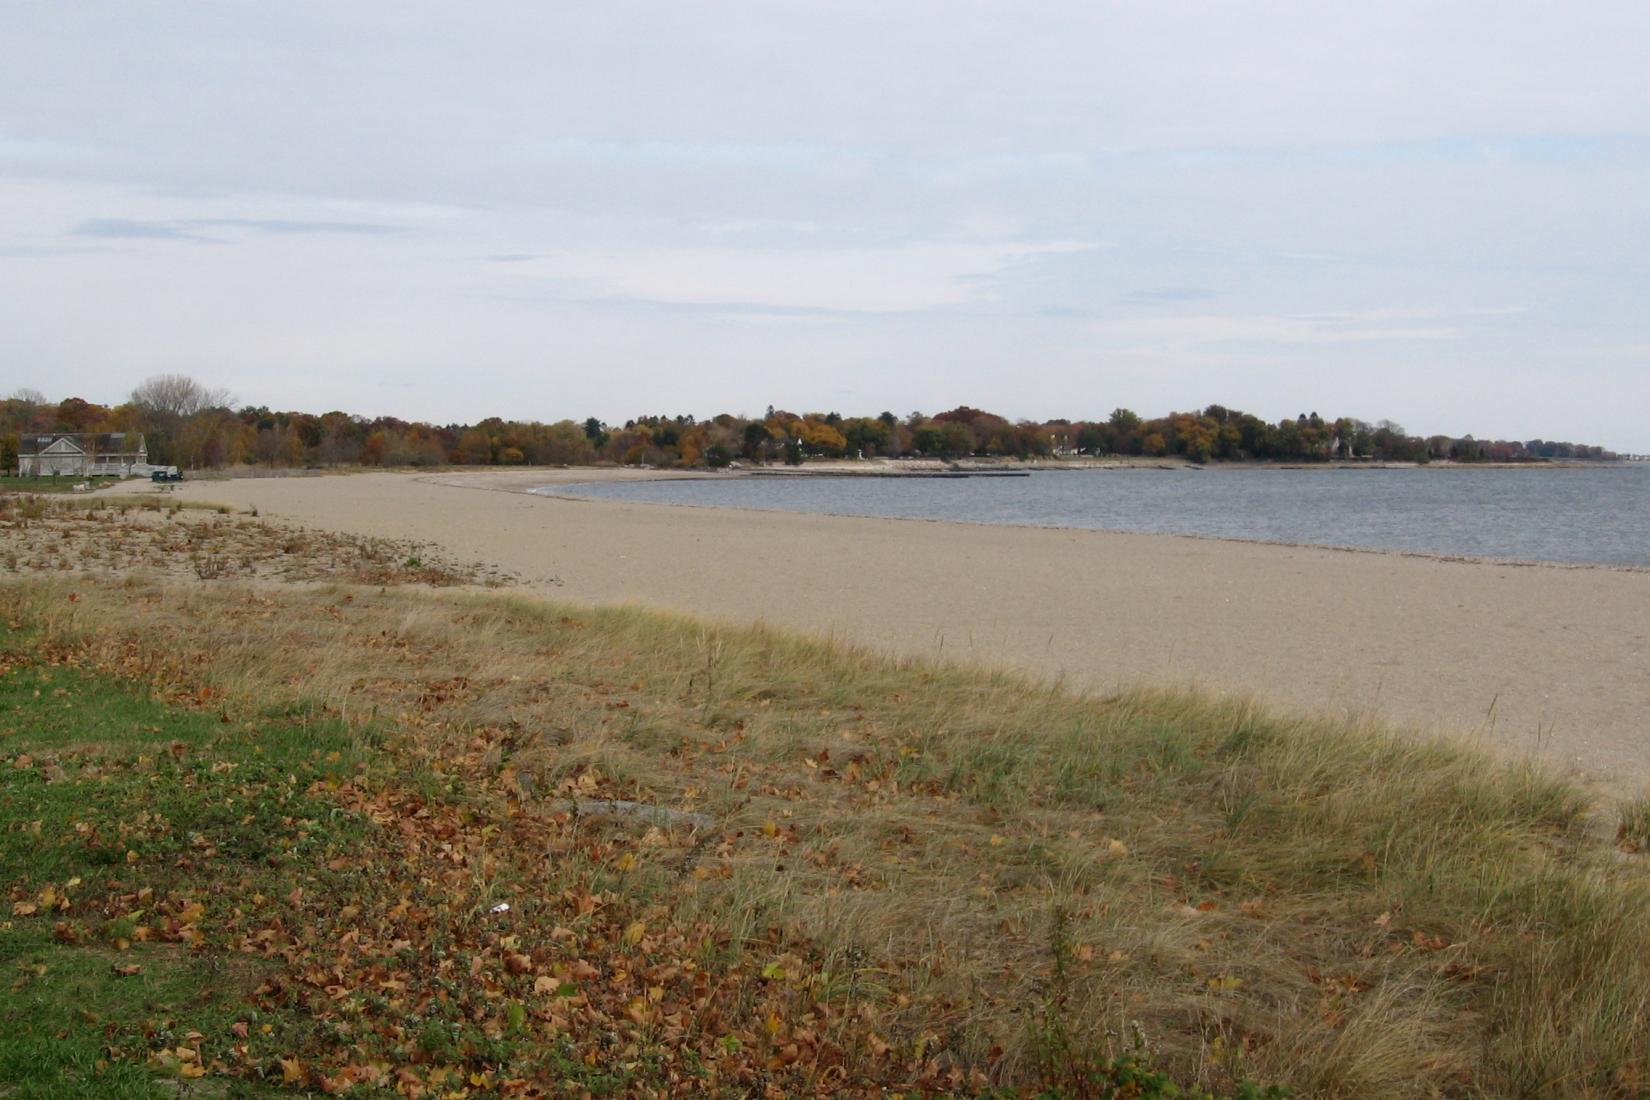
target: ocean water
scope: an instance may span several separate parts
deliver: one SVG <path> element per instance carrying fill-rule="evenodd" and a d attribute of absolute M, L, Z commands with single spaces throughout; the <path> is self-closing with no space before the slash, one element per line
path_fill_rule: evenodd
<path fill-rule="evenodd" d="M 763 477 L 603 483 L 555 487 L 547 491 L 611 500 L 929 520 L 1190 535 L 1505 559 L 1650 566 L 1650 463 L 1579 468 L 1479 469 L 1272 469 L 1215 466 L 1204 470 L 1117 469 L 1034 472 L 1028 478 L 884 479 L 861 477 Z"/>

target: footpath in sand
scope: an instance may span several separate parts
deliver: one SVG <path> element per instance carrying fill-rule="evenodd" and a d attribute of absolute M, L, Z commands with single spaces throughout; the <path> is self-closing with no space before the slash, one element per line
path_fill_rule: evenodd
<path fill-rule="evenodd" d="M 459 559 L 495 563 L 549 598 L 587 603 L 631 603 L 738 623 L 758 621 L 905 655 L 933 656 L 1019 670 L 1085 689 L 1185 685 L 1247 695 L 1290 710 L 1374 715 L 1417 730 L 1467 736 L 1505 753 L 1545 755 L 1626 794 L 1650 782 L 1650 572 L 1602 568 L 1514 565 L 1187 538 L 616 503 L 528 495 L 529 487 L 635 474 L 619 471 L 538 471 L 303 477 L 190 482 L 186 497 L 257 507 L 262 515 L 353 534 L 426 540 Z"/>

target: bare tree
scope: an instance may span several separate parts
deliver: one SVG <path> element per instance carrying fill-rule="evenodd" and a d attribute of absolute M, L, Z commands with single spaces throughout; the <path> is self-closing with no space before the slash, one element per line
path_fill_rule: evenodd
<path fill-rule="evenodd" d="M 165 374 L 148 378 L 131 391 L 130 402 L 152 415 L 162 419 L 181 419 L 209 409 L 230 407 L 235 397 L 226 389 L 205 387 L 187 375 Z"/>

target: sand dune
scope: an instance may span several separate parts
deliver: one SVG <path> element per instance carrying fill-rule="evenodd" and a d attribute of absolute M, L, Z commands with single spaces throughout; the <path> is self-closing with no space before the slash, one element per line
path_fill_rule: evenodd
<path fill-rule="evenodd" d="M 1376 714 L 1405 726 L 1469 736 L 1505 752 L 1538 752 L 1628 792 L 1650 779 L 1650 572 L 1595 568 L 1522 566 L 1173 537 L 801 515 L 560 499 L 526 494 L 533 485 L 636 474 L 624 471 L 490 471 L 204 481 L 186 485 L 187 496 L 257 506 L 262 514 L 342 531 L 429 540 L 455 556 L 497 563 L 549 597 L 582 602 L 631 602 L 742 623 L 758 620 L 903 654 L 932 655 L 1011 668 L 1100 691 L 1146 682 L 1245 693 L 1287 708 Z"/>

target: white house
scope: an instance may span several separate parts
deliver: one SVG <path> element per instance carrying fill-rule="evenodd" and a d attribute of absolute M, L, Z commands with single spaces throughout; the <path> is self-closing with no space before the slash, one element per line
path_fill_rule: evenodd
<path fill-rule="evenodd" d="M 19 457 L 19 474 L 23 476 L 127 476 L 148 471 L 147 450 L 142 433 L 53 433 L 22 436 Z"/>

